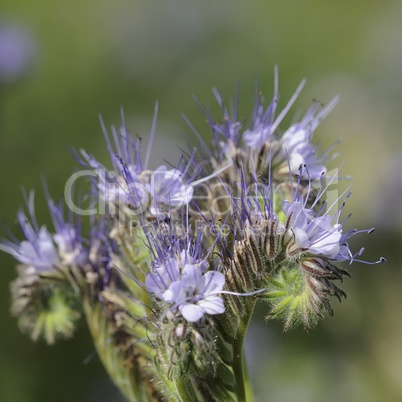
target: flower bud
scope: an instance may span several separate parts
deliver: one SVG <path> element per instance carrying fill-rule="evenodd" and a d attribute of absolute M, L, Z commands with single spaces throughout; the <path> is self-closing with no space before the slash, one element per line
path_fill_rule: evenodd
<path fill-rule="evenodd" d="M 81 315 L 77 298 L 68 286 L 52 284 L 40 279 L 36 274 L 25 275 L 21 269 L 21 275 L 11 284 L 12 302 L 12 313 L 18 317 L 19 325 L 22 331 L 30 333 L 31 337 L 35 341 L 41 337 L 45 339 L 48 344 L 53 344 L 58 337 L 66 338 L 70 337 L 74 333 L 76 321 L 80 318 Z"/>
<path fill-rule="evenodd" d="M 301 323 L 307 329 L 316 325 L 319 319 L 324 318 L 325 314 L 333 315 L 333 311 L 330 304 L 330 296 L 336 296 L 340 302 L 342 297 L 346 297 L 346 294 L 326 278 L 327 273 L 323 276 L 316 276 L 309 274 L 313 270 L 315 275 L 321 274 L 320 265 L 307 260 L 299 263 L 294 263 L 290 266 L 281 268 L 277 274 L 272 278 L 268 278 L 266 286 L 269 289 L 265 296 L 272 306 L 271 311 L 267 318 L 278 318 L 284 320 L 284 329 L 288 330 L 296 326 Z"/>

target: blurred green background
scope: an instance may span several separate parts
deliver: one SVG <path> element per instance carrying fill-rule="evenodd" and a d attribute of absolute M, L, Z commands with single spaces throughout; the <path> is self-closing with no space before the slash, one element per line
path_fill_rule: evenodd
<path fill-rule="evenodd" d="M 308 333 L 300 329 L 284 334 L 280 322 L 263 323 L 266 306 L 262 305 L 250 330 L 248 350 L 250 366 L 258 402 L 364 401 L 402 401 L 402 323 L 400 309 L 402 303 L 400 259 L 402 218 L 402 44 L 402 2 L 395 0 L 376 1 L 340 0 L 333 2 L 314 0 L 251 1 L 119 0 L 49 1 L 2 0 L 0 7 L 0 26 L 14 24 L 31 37 L 32 51 L 30 64 L 17 76 L 0 81 L 0 216 L 14 231 L 16 210 L 22 205 L 21 187 L 37 189 L 38 217 L 43 222 L 50 222 L 42 203 L 40 176 L 44 172 L 53 196 L 62 195 L 65 181 L 77 164 L 67 150 L 71 147 L 83 148 L 106 160 L 106 152 L 97 116 L 100 112 L 108 125 L 119 123 L 120 107 L 124 107 L 129 129 L 146 137 L 150 127 L 155 99 L 160 101 L 157 136 L 154 148 L 154 163 L 164 156 L 175 162 L 178 153 L 174 144 L 184 141 L 185 125 L 180 115 L 183 111 L 202 132 L 208 133 L 203 117 L 190 96 L 194 93 L 203 104 L 209 103 L 217 110 L 210 89 L 216 85 L 227 99 L 234 95 L 236 82 L 240 83 L 240 115 L 248 117 L 252 108 L 256 73 L 267 100 L 272 94 L 274 64 L 279 66 L 282 106 L 303 77 L 308 77 L 308 83 L 294 110 L 304 111 L 314 97 L 326 102 L 339 92 L 342 96 L 340 103 L 317 131 L 315 139 L 325 148 L 341 137 L 339 162 L 346 158 L 343 173 L 353 175 L 354 191 L 347 210 L 353 213 L 351 224 L 358 227 L 378 227 L 374 235 L 357 238 L 354 247 L 366 246 L 365 259 L 376 260 L 383 254 L 389 264 L 372 266 L 355 264 L 344 287 L 349 297 L 344 303 L 335 305 L 335 317 L 326 319 Z M 48 348 L 43 342 L 33 343 L 17 329 L 17 323 L 9 314 L 9 283 L 15 276 L 13 258 L 0 254 L 0 402 L 118 402 L 120 398 L 97 359 L 84 323 L 74 338 Z"/>

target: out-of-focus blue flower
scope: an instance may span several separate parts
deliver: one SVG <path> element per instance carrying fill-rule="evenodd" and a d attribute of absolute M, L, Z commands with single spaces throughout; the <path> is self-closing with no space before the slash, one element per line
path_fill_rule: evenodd
<path fill-rule="evenodd" d="M 76 265 L 81 266 L 85 264 L 88 258 L 88 252 L 80 237 L 80 227 L 64 219 L 62 209 L 49 199 L 49 208 L 55 230 L 54 234 L 49 233 L 45 226 L 39 226 L 36 220 L 33 203 L 34 195 L 32 191 L 27 201 L 28 209 L 28 217 L 23 210 L 18 213 L 18 217 L 19 225 L 26 239 L 20 242 L 12 236 L 12 240 L 3 240 L 0 244 L 0 250 L 4 251 L 10 254 L 21 263 L 27 265 L 32 273 L 44 272 L 67 265 Z"/>
<path fill-rule="evenodd" d="M 277 113 L 279 99 L 277 70 L 275 70 L 275 83 L 274 96 L 266 108 L 264 106 L 264 100 L 256 87 L 256 98 L 253 113 L 246 129 L 244 122 L 238 120 L 238 91 L 230 114 L 226 107 L 219 92 L 215 89 L 214 94 L 222 111 L 222 121 L 213 119 L 210 109 L 199 106 L 206 117 L 213 134 L 213 143 L 210 148 L 204 143 L 200 135 L 188 120 L 187 123 L 190 128 L 198 138 L 201 144 L 201 152 L 212 161 L 212 166 L 216 169 L 224 163 L 231 165 L 235 167 L 242 165 L 258 170 L 262 167 L 264 175 L 269 168 L 274 179 L 288 177 L 290 172 L 293 176 L 300 174 L 299 165 L 306 165 L 308 169 L 303 171 L 304 179 L 315 179 L 327 171 L 325 165 L 331 148 L 318 157 L 316 146 L 312 144 L 312 136 L 321 121 L 331 111 L 338 101 L 339 97 L 335 97 L 325 107 L 315 101 L 300 121 L 291 125 L 287 130 L 281 130 L 281 123 L 288 114 L 298 97 L 305 84 L 305 80 L 302 81 L 283 109 Z"/>
<path fill-rule="evenodd" d="M 0 23 L 0 83 L 6 83 L 11 82 L 19 78 L 29 67 L 32 61 L 35 52 L 33 39 L 29 33 L 18 26 L 7 23 Z"/>
<path fill-rule="evenodd" d="M 72 265 L 83 266 L 86 262 L 88 258 L 88 254 L 87 247 L 84 246 L 81 236 L 81 225 L 77 224 L 73 225 L 73 223 L 65 219 L 61 205 L 56 205 L 52 199 L 48 196 L 48 205 L 54 228 L 56 233 L 53 235 L 53 239 L 56 244 L 61 262 L 62 265 Z"/>
<path fill-rule="evenodd" d="M 77 236 L 77 230 L 70 225 L 66 225 L 60 232 L 56 233 L 53 237 L 54 240 L 57 245 L 58 251 L 61 259 L 62 265 L 78 265 L 82 266 L 86 262 L 87 258 L 87 253 L 83 247 Z"/>
<path fill-rule="evenodd" d="M 264 110 L 264 100 L 262 97 L 256 96 L 256 101 L 250 125 L 252 126 L 243 133 L 243 140 L 246 145 L 253 150 L 258 150 L 268 141 L 273 133 L 273 127 L 277 105 L 279 101 L 277 83 L 277 77 L 275 77 L 275 92 L 274 96 L 266 110 Z"/>
<path fill-rule="evenodd" d="M 313 134 L 322 119 L 332 110 L 340 98 L 336 96 L 329 104 L 323 107 L 316 103 L 311 106 L 301 121 L 291 126 L 279 139 L 280 148 L 273 158 L 273 164 L 287 163 L 292 174 L 299 174 L 299 166 L 306 165 L 307 169 L 303 170 L 304 178 L 316 179 L 323 173 L 327 171 L 325 165 L 329 150 L 319 157 L 316 154 L 316 147 L 311 143 Z"/>
<path fill-rule="evenodd" d="M 231 111 L 228 110 L 225 105 L 221 94 L 217 89 L 213 89 L 214 95 L 222 111 L 222 121 L 216 121 L 213 116 L 209 107 L 205 108 L 196 100 L 196 101 L 205 117 L 212 132 L 212 146 L 208 146 L 203 140 L 201 136 L 186 117 L 184 119 L 201 144 L 201 162 L 204 159 L 211 159 L 216 163 L 221 164 L 226 161 L 231 161 L 232 153 L 239 145 L 241 139 L 244 122 L 238 119 L 238 92 L 237 90 L 235 102 Z"/>
<path fill-rule="evenodd" d="M 154 201 L 155 205 L 161 204 L 160 203 L 173 206 L 184 205 L 188 204 L 192 198 L 193 194 L 193 187 L 189 186 L 184 183 L 181 170 L 175 169 L 171 169 L 169 170 L 163 165 L 159 167 L 152 173 L 150 183 L 145 184 L 147 189 Z"/>
<path fill-rule="evenodd" d="M 262 147 L 266 141 L 270 138 L 271 134 L 270 126 L 268 126 L 261 122 L 258 121 L 253 123 L 253 129 L 247 129 L 244 133 L 243 139 L 245 144 L 252 149 L 256 150 Z"/>
<path fill-rule="evenodd" d="M 79 151 L 83 159 L 77 154 L 77 158 L 80 164 L 86 168 L 93 169 L 96 174 L 96 178 L 94 178 L 94 185 L 98 193 L 97 195 L 101 200 L 119 205 L 129 205 L 135 208 L 140 207 L 146 200 L 146 190 L 144 186 L 144 179 L 146 178 L 141 176 L 144 170 L 141 158 L 141 138 L 134 139 L 128 132 L 124 125 L 124 117 L 123 119 L 122 127 L 118 130 L 114 127 L 112 127 L 113 146 L 102 120 L 101 123 L 107 146 L 114 171 L 110 172 L 104 165 L 97 161 L 97 159 L 83 150 Z"/>
<path fill-rule="evenodd" d="M 15 243 L 4 241 L 0 246 L 0 250 L 1 250 L 10 254 L 21 263 L 26 264 L 29 268 L 30 272 L 36 272 L 49 271 L 60 264 L 60 258 L 51 236 L 45 227 L 42 227 L 37 231 L 33 228 L 29 222 L 23 221 L 22 220 L 21 227 L 27 239 L 19 243 Z M 24 214 L 21 219 L 26 219 Z"/>
<path fill-rule="evenodd" d="M 122 126 L 119 131 L 113 127 L 112 132 L 114 147 L 112 144 L 103 122 L 101 123 L 114 170 L 109 172 L 106 167 L 82 149 L 77 157 L 81 165 L 94 171 L 97 176 L 93 178 L 94 186 L 98 193 L 94 195 L 107 202 L 134 210 L 141 214 L 149 207 L 148 211 L 153 215 L 159 215 L 168 207 L 180 207 L 189 203 L 193 195 L 193 187 L 191 183 L 194 175 L 189 175 L 188 171 L 191 166 L 192 162 L 185 162 L 183 157 L 176 168 L 170 169 L 163 165 L 154 170 L 147 169 L 150 149 L 149 144 L 144 165 L 141 156 L 141 138 L 134 139 L 124 126 L 124 116 Z M 153 140 L 156 121 L 156 108 L 154 119 L 150 142 Z M 191 161 L 194 157 L 190 156 Z"/>
<path fill-rule="evenodd" d="M 105 170 L 99 169 L 94 170 L 98 173 L 98 181 L 97 186 L 100 198 L 108 203 L 113 203 L 117 205 L 129 205 L 133 208 L 138 208 L 147 201 L 147 192 L 143 183 L 134 171 L 133 172 L 132 166 L 125 166 L 125 176 L 113 174 L 115 173 L 109 174 Z"/>

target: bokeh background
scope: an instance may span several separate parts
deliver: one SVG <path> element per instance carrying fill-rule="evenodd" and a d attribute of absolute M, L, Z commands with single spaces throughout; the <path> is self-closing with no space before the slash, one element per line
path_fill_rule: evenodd
<path fill-rule="evenodd" d="M 284 334 L 280 322 L 262 322 L 266 306 L 261 305 L 249 333 L 248 355 L 257 402 L 402 401 L 401 239 L 402 219 L 402 3 L 397 0 L 342 0 L 327 2 L 316 0 L 236 1 L 140 0 L 90 0 L 65 2 L 46 0 L 1 0 L 0 13 L 0 216 L 7 225 L 15 229 L 15 213 L 22 204 L 21 186 L 37 189 L 38 216 L 43 223 L 50 222 L 42 203 L 40 175 L 44 172 L 53 196 L 61 195 L 66 180 L 76 165 L 69 151 L 71 146 L 86 149 L 106 161 L 106 152 L 98 120 L 100 112 L 108 125 L 120 123 L 120 106 L 124 107 L 129 128 L 147 138 L 155 101 L 160 105 L 153 161 L 157 164 L 163 156 L 175 161 L 178 154 L 175 144 L 189 141 L 181 114 L 185 114 L 201 132 L 208 133 L 204 120 L 190 94 L 217 110 L 210 88 L 219 87 L 227 100 L 234 95 L 236 82 L 240 83 L 240 114 L 246 118 L 252 110 L 256 74 L 267 99 L 272 95 L 274 64 L 279 65 L 282 106 L 304 76 L 308 83 L 293 111 L 304 111 L 314 97 L 326 102 L 339 92 L 342 101 L 316 132 L 316 140 L 325 148 L 341 137 L 339 161 L 346 160 L 343 173 L 352 175 L 354 192 L 349 203 L 353 227 L 378 227 L 372 236 L 363 235 L 353 244 L 366 246 L 365 258 L 374 261 L 382 255 L 388 259 L 388 265 L 353 265 L 352 280 L 346 280 L 347 301 L 335 305 L 335 317 L 326 319 L 307 334 L 301 328 Z M 121 399 L 99 363 L 83 322 L 74 338 L 49 347 L 42 342 L 34 343 L 18 331 L 16 320 L 9 315 L 9 283 L 15 276 L 12 257 L 0 254 L 0 402 L 117 402 Z"/>

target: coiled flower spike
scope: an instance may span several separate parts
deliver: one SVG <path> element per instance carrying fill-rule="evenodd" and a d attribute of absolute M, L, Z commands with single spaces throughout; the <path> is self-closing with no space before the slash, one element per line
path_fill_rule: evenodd
<path fill-rule="evenodd" d="M 344 232 L 343 227 L 347 220 L 341 223 L 341 213 L 345 206 L 346 199 L 351 195 L 349 188 L 329 206 L 325 200 L 327 190 L 338 175 L 334 175 L 325 186 L 323 175 L 320 187 L 317 192 L 309 187 L 307 192 L 301 196 L 297 190 L 290 201 L 284 200 L 282 206 L 282 213 L 284 229 L 283 240 L 283 249 L 286 256 L 274 273 L 273 277 L 268 278 L 268 286 L 270 290 L 267 295 L 273 306 L 269 317 L 282 318 L 285 322 L 285 329 L 289 329 L 301 321 L 306 328 L 313 326 L 327 313 L 333 316 L 333 310 L 330 303 L 330 297 L 335 296 L 339 301 L 347 295 L 333 282 L 342 281 L 345 275 L 350 276 L 341 264 L 347 261 L 351 264 L 355 261 L 370 263 L 356 258 L 362 254 L 363 249 L 353 255 L 348 244 L 348 239 L 360 233 L 372 233 L 374 229 L 356 231 L 356 229 Z M 375 263 L 385 262 L 385 259 L 381 259 Z M 307 169 L 301 165 L 300 171 Z"/>
<path fill-rule="evenodd" d="M 35 217 L 32 194 L 27 197 L 28 214 L 20 210 L 18 220 L 24 236 L 22 242 L 13 237 L 0 243 L 0 250 L 10 253 L 21 265 L 17 279 L 12 286 L 14 312 L 19 318 L 21 327 L 35 339 L 42 336 L 52 344 L 58 335 L 68 336 L 73 332 L 78 316 L 84 315 L 101 361 L 116 385 L 130 402 L 250 402 L 252 398 L 244 357 L 244 342 L 255 305 L 260 300 L 270 303 L 267 318 L 283 319 L 285 331 L 300 324 L 309 329 L 326 315 L 332 315 L 332 299 L 346 296 L 339 283 L 348 275 L 347 263 L 362 262 L 363 248 L 353 254 L 348 243 L 350 238 L 373 230 L 346 230 L 349 217 L 344 220 L 341 216 L 350 193 L 349 188 L 331 201 L 339 170 L 331 177 L 326 166 L 331 148 L 320 155 L 312 141 L 312 134 L 338 101 L 337 96 L 325 106 L 316 102 L 288 128 L 281 127 L 305 83 L 304 79 L 282 109 L 278 89 L 278 74 L 275 68 L 274 96 L 266 107 L 262 95 L 256 90 L 255 106 L 249 121 L 240 118 L 238 112 L 239 90 L 232 108 L 226 108 L 219 90 L 212 90 L 222 113 L 221 119 L 214 120 L 210 109 L 201 107 L 212 133 L 211 146 L 207 146 L 191 123 L 186 122 L 200 142 L 200 150 L 190 146 L 177 165 L 160 165 L 154 171 L 149 168 L 151 146 L 156 130 L 157 103 L 144 162 L 141 147 L 141 138 L 130 136 L 122 116 L 122 127 L 108 133 L 101 122 L 111 160 L 112 172 L 84 150 L 76 156 L 84 171 L 69 179 L 65 194 L 72 197 L 71 179 L 83 176 L 89 177 L 90 191 L 78 200 L 79 206 L 85 200 L 97 214 L 89 218 L 88 225 L 81 225 L 76 207 L 66 215 L 61 203 L 54 203 L 46 191 L 53 229 L 38 225 Z"/>

